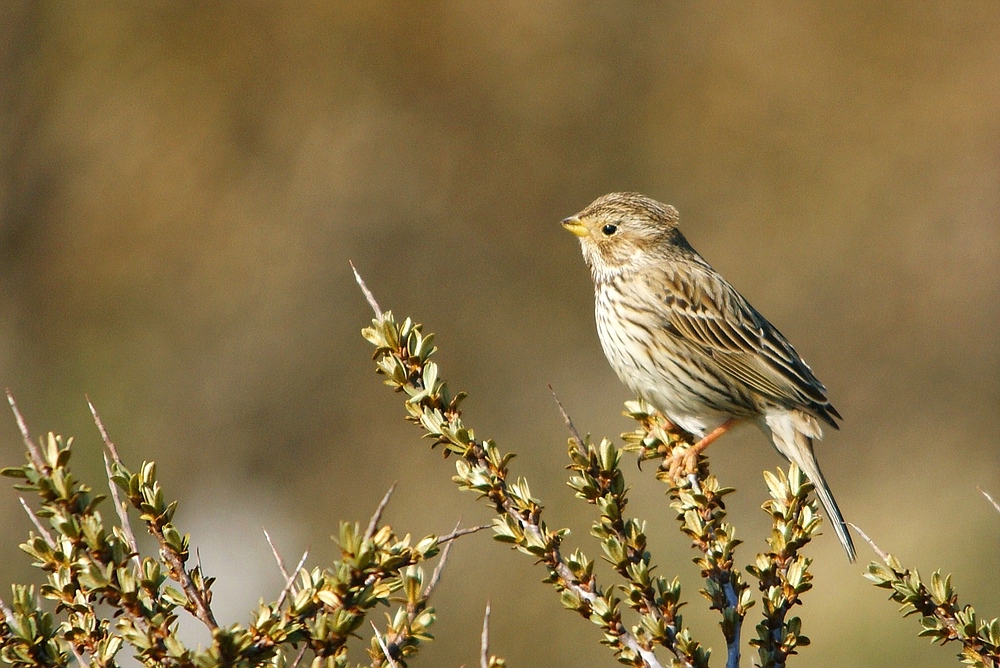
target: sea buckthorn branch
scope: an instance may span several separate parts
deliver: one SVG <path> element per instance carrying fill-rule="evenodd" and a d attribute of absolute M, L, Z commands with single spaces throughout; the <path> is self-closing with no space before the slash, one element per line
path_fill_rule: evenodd
<path fill-rule="evenodd" d="M 423 589 L 420 565 L 440 552 L 440 545 L 476 529 L 459 529 L 444 537 L 428 536 L 414 543 L 379 523 L 383 503 L 365 529 L 359 524 L 342 522 L 339 534 L 340 559 L 329 568 L 306 570 L 302 559 L 275 603 L 262 603 L 249 625 L 215 626 L 209 648 L 190 649 L 176 636 L 179 609 L 211 620 L 210 578 L 202 577 L 200 568 L 186 570 L 191 585 L 177 590 L 168 584 L 188 558 L 190 539 L 172 524 L 176 503 L 167 502 L 151 462 L 143 464 L 139 474 L 129 473 L 113 449 L 109 475 L 130 507 L 137 508 L 149 531 L 160 540 L 159 558 L 139 555 L 128 522 L 127 509 L 115 507 L 122 526 L 106 524 L 97 508 L 103 499 L 75 479 L 69 468 L 72 440 L 51 434 L 35 444 L 11 398 L 11 404 L 26 441 L 27 464 L 3 469 L 3 475 L 17 479 L 16 488 L 37 493 L 42 502 L 37 512 L 24 505 L 36 527 L 21 547 L 47 576 L 42 587 L 14 585 L 10 606 L 0 599 L 0 661 L 18 668 L 68 666 L 71 653 L 81 667 L 110 668 L 117 666 L 115 655 L 126 645 L 132 648 L 138 661 L 155 668 L 209 668 L 237 665 L 246 667 L 284 665 L 286 657 L 312 652 L 315 667 L 348 668 L 347 645 L 375 607 L 390 605 L 392 594 L 402 591 L 406 599 L 405 613 L 392 621 L 391 630 L 398 631 L 396 666 L 402 667 L 429 636 L 434 617 L 428 598 L 442 570 L 440 562 L 429 586 Z M 43 609 L 40 597 L 56 602 L 53 613 Z M 188 592 L 193 587 L 206 608 L 202 611 Z M 111 442 L 94 414 L 107 443 Z"/>
<path fill-rule="evenodd" d="M 761 668 L 784 667 L 788 657 L 797 653 L 797 648 L 809 644 L 809 638 L 801 634 L 801 618 L 788 616 L 794 606 L 801 604 L 801 595 L 812 588 L 812 575 L 808 570 L 813 560 L 798 553 L 817 533 L 821 523 L 817 502 L 808 496 L 814 487 L 799 468 L 792 462 L 786 475 L 780 468 L 774 473 L 765 470 L 764 475 L 771 497 L 761 506 L 772 517 L 772 532 L 767 541 L 771 550 L 757 555 L 756 562 L 747 569 L 759 582 L 759 588 L 762 594 L 763 619 L 756 627 L 758 636 L 749 643 L 758 648 Z"/>
<path fill-rule="evenodd" d="M 933 572 L 929 583 L 924 581 L 916 570 L 903 567 L 895 557 L 882 551 L 863 531 L 851 525 L 870 545 L 880 558 L 881 562 L 871 562 L 865 575 L 877 587 L 890 590 L 890 599 L 901 604 L 904 616 L 919 615 L 921 630 L 918 635 L 940 644 L 958 643 L 962 646 L 958 657 L 961 663 L 979 668 L 997 668 L 1000 664 L 1000 622 L 997 618 L 981 619 L 971 605 L 960 605 L 949 574 L 943 577 L 940 570 Z M 992 504 L 994 499 L 986 495 Z"/>
<path fill-rule="evenodd" d="M 133 553 L 119 530 L 106 531 L 97 507 L 103 498 L 75 479 L 68 467 L 72 442 L 50 433 L 37 444 L 31 438 L 12 396 L 7 395 L 26 445 L 27 462 L 24 466 L 4 468 L 2 474 L 22 481 L 14 488 L 37 493 L 42 503 L 35 514 L 24 504 L 39 531 L 30 533 L 28 541 L 20 546 L 48 576 L 48 583 L 38 590 L 44 598 L 56 601 L 56 613 L 66 612 L 65 619 L 57 626 L 54 616 L 41 610 L 32 593 L 35 588 L 14 585 L 14 613 L 18 623 L 10 627 L 12 635 L 4 638 L 4 658 L 13 665 L 59 665 L 58 656 L 70 650 L 82 664 L 87 656 L 91 666 L 112 666 L 124 639 L 94 608 L 99 603 L 106 603 L 124 612 L 118 626 L 129 626 L 145 639 L 148 656 L 162 658 L 168 650 L 159 639 L 167 635 L 171 612 L 176 605 L 169 592 L 163 589 L 158 570 L 149 563 L 138 569 L 131 560 Z M 59 651 L 43 650 L 56 637 Z M 52 531 L 44 528 L 36 517 L 47 519 Z M 49 664 L 47 657 L 57 660 L 57 664 Z"/>
<path fill-rule="evenodd" d="M 650 638 L 639 638 L 629 630 L 623 621 L 618 599 L 600 587 L 593 572 L 593 562 L 579 550 L 564 556 L 560 548 L 568 529 L 549 530 L 541 518 L 542 508 L 524 478 L 510 479 L 508 465 L 514 454 L 503 454 L 492 440 L 478 440 L 461 419 L 460 403 L 465 397 L 464 392 L 453 395 L 439 375 L 437 364 L 429 359 L 436 350 L 433 334 L 424 334 L 421 326 L 408 318 L 398 323 L 392 313 L 381 309 L 356 271 L 356 277 L 376 316 L 362 334 L 375 348 L 374 359 L 377 372 L 385 376 L 385 384 L 406 395 L 405 405 L 408 420 L 420 426 L 433 441 L 432 447 L 441 446 L 445 457 L 457 455 L 454 480 L 462 490 L 475 492 L 492 506 L 498 515 L 494 520 L 495 539 L 542 561 L 548 572 L 548 580 L 561 595 L 562 603 L 598 625 L 604 633 L 603 643 L 611 647 L 620 663 L 633 666 L 660 667 Z M 681 666 L 701 666 L 676 646 L 672 650 Z"/>
<path fill-rule="evenodd" d="M 592 534 L 600 539 L 605 558 L 626 582 L 622 586 L 628 606 L 640 614 L 640 623 L 633 632 L 640 641 L 651 642 L 679 653 L 695 666 L 708 666 L 709 652 L 692 638 L 679 613 L 681 585 L 677 578 L 669 580 L 653 573 L 645 532 L 645 522 L 626 517 L 624 511 L 627 504 L 627 489 L 620 463 L 622 452 L 606 439 L 596 446 L 587 438 L 574 437 L 569 440 L 570 469 L 576 473 L 568 482 L 578 497 L 596 506 L 601 515 L 592 528 Z"/>
<path fill-rule="evenodd" d="M 734 489 L 721 487 L 717 479 L 709 473 L 707 458 L 699 456 L 697 470 L 687 476 L 675 476 L 671 463 L 678 460 L 692 443 L 688 435 L 682 433 L 646 402 L 639 400 L 627 402 L 625 414 L 638 422 L 636 430 L 622 434 L 626 449 L 638 453 L 640 461 L 659 460 L 657 478 L 671 485 L 668 493 L 682 530 L 692 541 L 692 545 L 702 553 L 694 560 L 706 582 L 700 592 L 710 603 L 710 609 L 718 610 L 722 616 L 720 623 L 727 645 L 727 667 L 734 668 L 740 665 L 741 629 L 747 611 L 754 603 L 749 586 L 734 563 L 734 550 L 742 542 L 735 538 L 734 528 L 726 520 L 724 497 Z"/>
<path fill-rule="evenodd" d="M 388 663 L 393 668 L 406 665 L 403 659 L 415 653 L 420 643 L 431 640 L 429 628 L 435 621 L 435 611 L 429 604 L 430 597 L 440 580 L 455 538 L 490 527 L 490 524 L 463 529 L 456 526 L 452 534 L 438 537 L 438 544 L 444 544 L 440 557 L 428 583 L 424 587 L 424 571 L 416 566 L 407 567 L 400 572 L 401 589 L 404 596 L 394 615 L 387 615 L 387 626 L 383 633 L 374 635 L 369 653 L 372 660 L 371 668 L 380 668 Z"/>
<path fill-rule="evenodd" d="M 721 487 L 717 479 L 709 473 L 707 459 L 700 454 L 696 471 L 686 476 L 677 476 L 673 465 L 691 445 L 690 437 L 679 430 L 644 401 L 626 403 L 626 414 L 638 422 L 637 429 L 622 435 L 627 447 L 639 453 L 640 461 L 659 460 L 657 477 L 670 485 L 669 495 L 682 530 L 702 554 L 694 560 L 705 579 L 705 588 L 700 591 L 722 615 L 720 624 L 727 643 L 727 668 L 740 666 L 741 629 L 748 610 L 755 603 L 750 588 L 735 564 L 735 549 L 742 542 L 736 538 L 733 526 L 727 522 L 724 499 L 734 489 Z M 796 617 L 786 618 L 791 607 L 801 603 L 800 595 L 811 588 L 810 560 L 798 554 L 817 532 L 820 524 L 816 503 L 808 498 L 813 487 L 794 464 L 790 464 L 787 475 L 780 470 L 775 474 L 766 471 L 764 475 L 771 498 L 761 507 L 771 517 L 772 529 L 768 551 L 760 554 L 747 570 L 758 580 L 763 604 L 763 621 L 757 626 L 758 636 L 749 643 L 757 648 L 762 667 L 784 666 L 788 656 L 796 653 L 796 648 L 807 645 L 810 639 L 801 634 L 801 620 Z"/>

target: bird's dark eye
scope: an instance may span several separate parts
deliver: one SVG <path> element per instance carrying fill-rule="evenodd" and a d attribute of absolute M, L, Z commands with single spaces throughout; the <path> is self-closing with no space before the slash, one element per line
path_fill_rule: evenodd
<path fill-rule="evenodd" d="M 603 226 L 602 231 L 605 236 L 610 236 L 614 234 L 617 230 L 617 226 L 613 224 L 607 224 Z"/>

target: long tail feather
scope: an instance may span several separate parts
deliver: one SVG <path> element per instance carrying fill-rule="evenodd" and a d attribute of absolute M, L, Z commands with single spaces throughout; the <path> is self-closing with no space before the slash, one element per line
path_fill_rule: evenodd
<path fill-rule="evenodd" d="M 783 456 L 797 465 L 814 485 L 816 493 L 838 538 L 852 563 L 856 560 L 856 551 L 847 526 L 842 514 L 822 473 L 814 454 L 812 438 L 806 432 L 818 437 L 821 433 L 817 424 L 809 416 L 796 412 L 783 412 L 766 415 L 760 426 L 770 436 L 775 447 Z"/>

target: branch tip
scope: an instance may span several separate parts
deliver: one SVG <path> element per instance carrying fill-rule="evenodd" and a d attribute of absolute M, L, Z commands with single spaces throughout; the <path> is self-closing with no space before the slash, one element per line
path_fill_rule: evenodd
<path fill-rule="evenodd" d="M 377 319 L 381 320 L 383 316 L 383 312 L 371 292 L 353 264 L 350 260 L 349 262 L 356 280 L 366 299 L 376 315 Z"/>
<path fill-rule="evenodd" d="M 122 461 L 115 445 L 111 440 L 105 427 L 95 407 L 91 401 L 89 395 L 85 395 L 90 411 L 104 443 L 116 464 L 121 465 Z"/>
<path fill-rule="evenodd" d="M 856 525 L 850 522 L 845 523 L 861 536 L 864 541 L 866 541 L 883 562 L 888 561 L 889 555 L 880 549 L 878 545 L 861 529 Z"/>
<path fill-rule="evenodd" d="M 277 563 L 280 572 L 287 582 L 289 575 L 282 558 L 276 548 L 267 530 L 262 527 L 262 530 L 268 544 Z"/>
<path fill-rule="evenodd" d="M 489 668 L 489 622 L 491 611 L 491 606 L 488 600 L 485 610 L 481 638 L 481 651 L 480 658 L 481 668 Z"/>
<path fill-rule="evenodd" d="M 383 513 L 398 483 L 394 482 L 383 497 L 370 520 L 364 536 L 365 541 L 371 540 L 377 530 Z"/>
<path fill-rule="evenodd" d="M 485 529 L 491 528 L 493 524 L 485 524 L 461 529 L 456 524 L 456 529 L 450 533 L 438 537 L 438 543 L 447 543 L 455 539 L 465 535 L 473 534 Z"/>
<path fill-rule="evenodd" d="M 555 391 L 552 385 L 548 383 L 548 387 L 563 419 L 572 436 L 577 443 L 579 447 L 583 448 L 583 440 L 578 432 Z"/>
<path fill-rule="evenodd" d="M 35 527 L 51 549 L 56 550 L 56 543 L 52 536 L 42 524 L 36 513 L 32 510 L 23 497 L 19 497 L 19 500 L 23 508 Z"/>
<path fill-rule="evenodd" d="M 47 466 L 37 445 L 32 440 L 26 422 L 19 410 L 13 395 L 10 389 L 6 387 L 6 393 L 8 401 L 13 413 L 24 443 L 34 464 L 40 471 L 47 470 Z"/>
<path fill-rule="evenodd" d="M 980 492 L 993 506 L 1000 513 L 1000 505 L 991 495 L 981 488 L 977 487 Z"/>

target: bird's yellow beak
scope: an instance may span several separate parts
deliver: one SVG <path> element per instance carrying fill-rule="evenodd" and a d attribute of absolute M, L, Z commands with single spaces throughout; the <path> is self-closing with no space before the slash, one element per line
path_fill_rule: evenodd
<path fill-rule="evenodd" d="M 571 216 L 561 221 L 562 226 L 571 233 L 581 238 L 589 236 L 590 232 L 587 226 L 582 223 L 577 217 Z"/>

